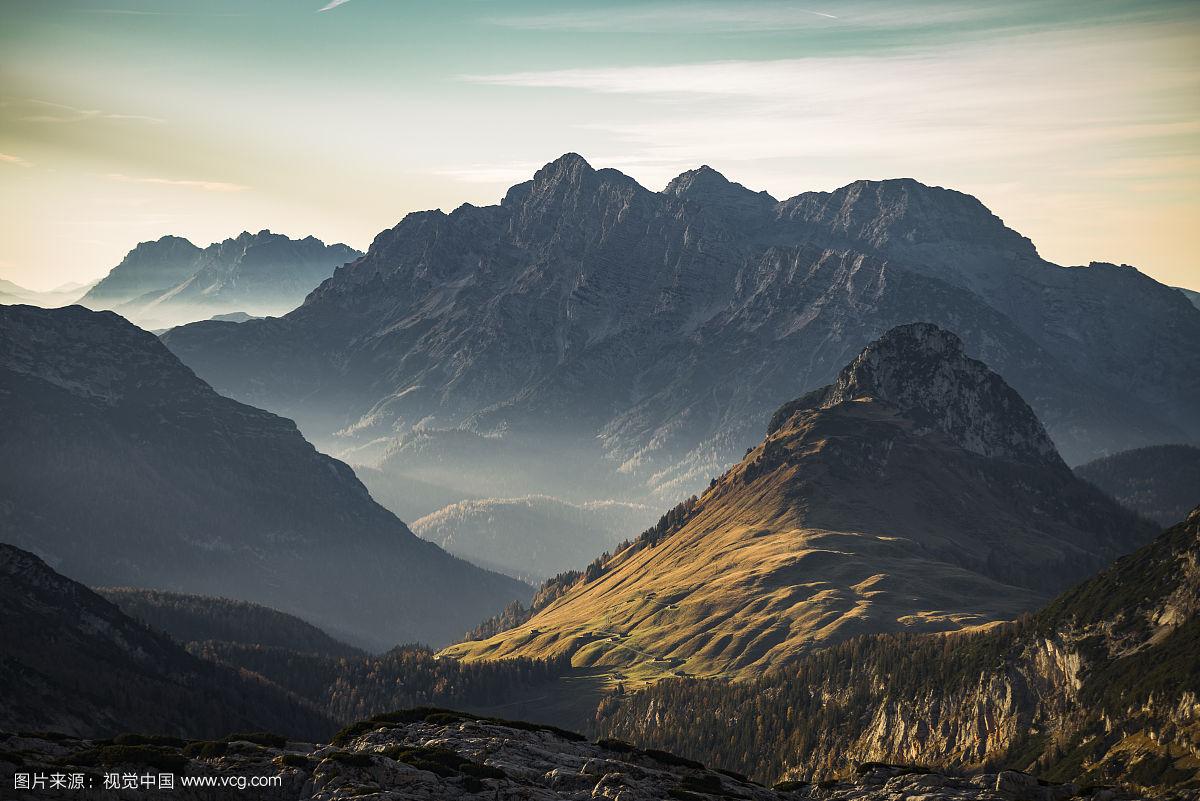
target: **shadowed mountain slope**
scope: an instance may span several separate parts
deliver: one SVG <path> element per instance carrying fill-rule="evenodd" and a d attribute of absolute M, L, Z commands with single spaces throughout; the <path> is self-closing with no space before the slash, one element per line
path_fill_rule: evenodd
<path fill-rule="evenodd" d="M 281 731 L 296 737 L 325 737 L 333 727 L 328 718 L 273 684 L 191 656 L 176 642 L 136 621 L 87 588 L 56 573 L 31 553 L 0 543 L 0 684 L 4 689 L 4 703 L 0 707 L 0 728 L 10 731 L 47 730 L 83 736 L 109 736 L 126 732 L 197 737 L 223 736 L 236 731 Z"/>
<path fill-rule="evenodd" d="M 1149 525 L 1070 473 L 1032 411 L 1014 390 L 983 364 L 965 356 L 959 338 L 928 323 L 897 327 L 872 343 L 840 373 L 834 383 L 778 410 L 766 439 L 694 501 L 684 504 L 658 527 L 586 571 L 548 602 L 530 620 L 489 638 L 451 646 L 446 653 L 473 659 L 571 654 L 576 667 L 603 667 L 635 681 L 682 674 L 747 676 L 856 635 L 884 631 L 947 631 L 1014 617 L 1143 543 L 1154 534 Z"/>
<path fill-rule="evenodd" d="M 77 306 L 52 311 L 14 305 L 0 308 L 0 439 L 6 444 L 0 474 L 0 539 L 37 553 L 61 572 L 92 585 L 133 586 L 229 597 L 264 604 L 299 616 L 355 644 L 385 647 L 405 641 L 448 642 L 513 599 L 528 598 L 529 586 L 475 567 L 414 536 L 401 521 L 374 502 L 348 466 L 316 451 L 288 420 L 220 396 L 185 367 L 154 337 L 109 312 L 91 312 Z"/>
<path fill-rule="evenodd" d="M 1162 525 L 1169 525 L 1171 521 L 1181 519 L 1200 502 L 1200 448 L 1183 445 L 1163 445 L 1131 450 L 1093 461 L 1075 468 L 1076 474 L 1101 488 L 1127 507 Z"/>
<path fill-rule="evenodd" d="M 120 608 L 127 615 L 169 635 L 178 642 L 215 641 L 272 648 L 282 648 L 301 653 L 312 653 L 335 658 L 361 656 L 363 652 L 331 637 L 320 629 L 296 617 L 260 605 L 223 598 L 130 588 L 95 588 L 97 593 Z"/>

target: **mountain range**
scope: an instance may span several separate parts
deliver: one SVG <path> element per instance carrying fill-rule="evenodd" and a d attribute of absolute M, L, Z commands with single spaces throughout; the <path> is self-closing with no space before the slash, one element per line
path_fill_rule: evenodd
<path fill-rule="evenodd" d="M 489 637 L 452 646 L 443 653 L 468 660 L 569 655 L 577 669 L 604 669 L 615 682 L 639 684 L 674 675 L 750 677 L 851 637 L 884 631 L 952 631 L 1014 618 L 1149 540 L 1156 529 L 1071 473 L 1030 407 L 1000 376 L 966 354 L 958 337 L 929 323 L 897 327 L 869 345 L 840 372 L 833 383 L 782 406 L 770 420 L 766 438 L 698 497 L 681 504 L 657 526 L 586 568 L 543 586 L 530 618 Z"/>
<path fill-rule="evenodd" d="M 175 358 L 157 338 L 110 312 L 92 312 L 78 306 L 54 310 L 9 305 L 0 309 L 0 439 L 6 446 L 0 469 L 0 540 L 34 552 L 64 574 L 86 584 L 172 590 L 258 602 L 296 615 L 358 645 L 381 649 L 402 642 L 448 643 L 486 616 L 532 594 L 529 585 L 477 568 L 416 537 L 400 520 L 374 502 L 348 466 L 313 449 L 290 421 L 218 395 Z"/>
<path fill-rule="evenodd" d="M 372 464 L 398 486 L 411 479 L 466 494 L 505 497 L 542 493 L 577 502 L 607 497 L 673 502 L 700 488 L 742 456 L 780 404 L 827 383 L 866 344 L 896 325 L 928 320 L 958 334 L 970 355 L 985 361 L 1029 401 L 1068 464 L 1147 444 L 1195 441 L 1200 435 L 1200 311 L 1179 291 L 1159 284 L 1131 267 L 1100 263 L 1068 268 L 1045 262 L 1032 244 L 971 196 L 905 179 L 855 182 L 832 192 L 807 192 L 782 201 L 732 182 L 706 166 L 683 174 L 657 193 L 613 169 L 594 169 L 578 155 L 568 153 L 509 190 L 499 205 L 413 213 L 377 236 L 365 256 L 341 267 L 296 309 L 282 317 L 239 324 L 197 323 L 164 334 L 167 346 L 221 393 L 293 418 L 314 442 L 356 464 Z"/>
<path fill-rule="evenodd" d="M 361 253 L 343 244 L 327 245 L 312 236 L 297 240 L 265 230 L 255 233 L 245 232 L 202 249 L 182 237 L 170 236 L 138 244 L 125 258 L 79 300 L 82 305 L 96 310 L 113 309 L 146 329 L 167 327 L 236 311 L 258 316 L 282 314 L 294 308 L 339 265 L 359 257 Z"/>
<path fill-rule="evenodd" d="M 17 304 L 24 304 L 52 308 L 70 304 L 75 302 L 92 287 L 95 283 L 67 283 L 48 291 L 41 291 L 31 290 L 7 280 L 0 279 L 0 304 L 10 305 Z"/>

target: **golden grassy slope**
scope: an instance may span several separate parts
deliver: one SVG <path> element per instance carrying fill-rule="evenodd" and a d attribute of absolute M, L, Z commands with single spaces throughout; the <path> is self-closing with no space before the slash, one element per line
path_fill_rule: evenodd
<path fill-rule="evenodd" d="M 612 679 L 637 684 L 670 675 L 748 675 L 786 661 L 815 646 L 878 630 L 952 630 L 1012 617 L 1045 601 L 1047 592 L 992 580 L 979 572 L 997 539 L 1012 531 L 1010 518 L 985 480 L 969 473 L 979 457 L 968 457 L 939 435 L 912 436 L 910 423 L 882 403 L 860 401 L 802 414 L 760 445 L 702 496 L 694 519 L 655 547 L 616 555 L 601 578 L 576 587 L 524 625 L 484 640 L 453 645 L 442 653 L 470 660 L 570 653 L 576 667 L 608 670 Z M 1059 553 L 1035 536 L 1011 542 L 1012 553 L 1041 560 Z M 996 531 L 979 537 L 981 523 L 996 516 Z M 856 507 L 863 512 L 864 527 L 852 525 Z M 1053 542 L 1072 538 L 1059 532 Z"/>

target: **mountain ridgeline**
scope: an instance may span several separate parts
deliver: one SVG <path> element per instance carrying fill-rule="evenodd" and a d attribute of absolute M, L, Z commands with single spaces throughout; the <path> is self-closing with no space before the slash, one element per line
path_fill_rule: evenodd
<path fill-rule="evenodd" d="M 200 322 L 165 334 L 166 345 L 222 393 L 294 418 L 314 441 L 357 462 L 375 463 L 397 483 L 413 479 L 499 497 L 545 492 L 572 501 L 606 498 L 675 500 L 692 493 L 742 455 L 780 405 L 826 383 L 869 342 L 896 325 L 925 320 L 957 333 L 969 354 L 986 362 L 1029 402 L 1068 464 L 1146 444 L 1195 441 L 1200 435 L 1200 312 L 1179 292 L 1126 267 L 1099 263 L 1067 269 L 1044 261 L 1026 238 L 1008 228 L 973 197 L 909 180 L 859 181 L 832 192 L 808 192 L 782 202 L 729 181 L 708 167 L 687 172 L 656 193 L 613 169 L 596 169 L 569 153 L 509 190 L 500 205 L 413 213 L 377 236 L 366 255 L 338 269 L 291 314 L 237 325 Z"/>
<path fill-rule="evenodd" d="M 1069 471 L 1028 404 L 987 366 L 966 356 L 959 338 L 928 323 L 899 326 L 868 346 L 827 386 L 782 407 L 772 420 L 767 438 L 698 497 L 678 507 L 652 530 L 581 572 L 558 577 L 542 587 L 529 619 L 513 610 L 500 625 L 484 626 L 481 638 L 452 646 L 443 653 L 467 659 L 571 656 L 575 667 L 607 671 L 614 683 L 653 681 L 672 675 L 748 677 L 863 633 L 948 631 L 1014 618 L 1151 539 L 1154 528 Z"/>
<path fill-rule="evenodd" d="M 364 656 L 363 652 L 337 640 L 318 628 L 296 617 L 256 604 L 228 599 L 161 591 L 129 588 L 97 588 L 96 592 L 129 616 L 142 622 L 182 643 L 211 641 L 268 648 L 279 648 L 294 652 L 317 654 L 335 658 Z"/>
<path fill-rule="evenodd" d="M 182 237 L 166 236 L 156 241 L 140 243 L 78 302 L 93 310 L 113 309 L 145 328 L 160 328 L 239 310 L 260 316 L 282 314 L 294 308 L 338 266 L 359 257 L 361 253 L 343 244 L 328 245 L 311 236 L 298 240 L 264 230 L 254 234 L 247 232 L 201 249 Z"/>
<path fill-rule="evenodd" d="M 215 394 L 151 335 L 110 312 L 92 312 L 77 306 L 56 310 L 14 306 L 0 308 L 0 438 L 6 446 L 0 469 L 0 540 L 35 552 L 62 573 L 91 585 L 139 587 L 220 596 L 259 603 L 299 616 L 356 645 L 382 649 L 402 641 L 449 642 L 483 618 L 532 593 L 527 585 L 473 566 L 414 536 L 395 516 L 376 504 L 348 466 L 313 449 L 290 421 Z"/>

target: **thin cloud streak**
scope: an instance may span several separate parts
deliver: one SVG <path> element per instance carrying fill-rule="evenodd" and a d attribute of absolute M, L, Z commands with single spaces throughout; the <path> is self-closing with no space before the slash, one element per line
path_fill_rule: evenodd
<path fill-rule="evenodd" d="M 968 8 L 915 6 L 899 3 L 885 7 L 861 3 L 839 4 L 837 14 L 810 7 L 804 8 L 789 5 L 765 3 L 743 3 L 733 6 L 697 2 L 671 5 L 647 5 L 615 13 L 610 9 L 553 12 L 533 15 L 494 16 L 484 20 L 489 24 L 510 28 L 551 32 L 622 33 L 702 32 L 723 33 L 774 32 L 807 29 L 853 28 L 867 30 L 900 30 L 986 21 L 1011 12 L 1011 7 L 997 4 Z"/>
<path fill-rule="evenodd" d="M 84 109 L 60 103 L 36 99 L 27 99 L 27 103 L 38 107 L 50 109 L 54 113 L 33 113 L 18 117 L 22 122 L 43 123 L 74 123 L 93 120 L 132 121 L 158 125 L 166 123 L 165 119 L 144 115 L 116 113 L 95 109 Z"/>
<path fill-rule="evenodd" d="M 332 0 L 328 4 L 317 10 L 317 13 L 326 12 L 337 8 L 349 2 L 351 0 Z"/>
<path fill-rule="evenodd" d="M 33 163 L 19 156 L 0 152 L 0 163 L 12 164 L 25 167 L 30 167 L 34 166 Z"/>
<path fill-rule="evenodd" d="M 130 176 L 120 173 L 110 173 L 104 176 L 112 180 L 130 183 L 171 186 L 200 189 L 205 191 L 218 192 L 239 192 L 251 188 L 244 185 L 229 182 L 215 181 L 170 179 L 158 177 L 142 177 Z"/>
<path fill-rule="evenodd" d="M 594 131 L 640 163 L 629 165 L 636 176 L 652 184 L 666 180 L 677 165 L 716 164 L 737 165 L 775 191 L 781 188 L 774 176 L 780 164 L 853 164 L 920 177 L 1043 158 L 1057 175 L 1082 177 L 1098 163 L 1149 150 L 1139 168 L 1154 175 L 1180 168 L 1200 130 L 1200 77 L 1180 56 L 1195 39 L 1195 28 L 1147 24 L 1131 29 L 1129 39 L 1116 41 L 1102 30 L 1020 35 L 993 42 L 946 46 L 881 57 L 833 56 L 770 60 L 737 60 L 668 65 L 566 69 L 463 76 L 466 81 L 483 85 L 625 97 L 603 101 L 604 113 L 574 122 L 576 128 Z M 462 172 L 488 175 L 485 164 Z"/>

